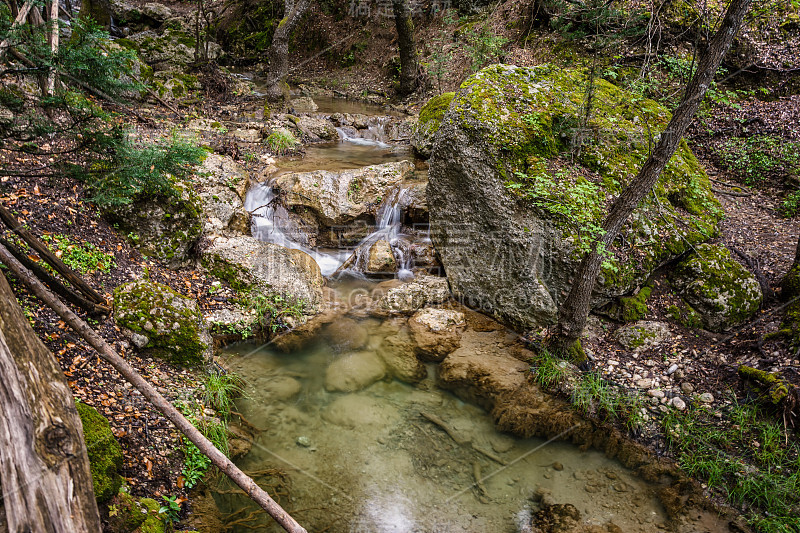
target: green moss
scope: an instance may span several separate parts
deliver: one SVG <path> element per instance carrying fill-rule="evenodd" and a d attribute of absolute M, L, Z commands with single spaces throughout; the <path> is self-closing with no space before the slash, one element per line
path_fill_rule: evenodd
<path fill-rule="evenodd" d="M 667 308 L 667 313 L 676 321 L 686 327 L 692 329 L 703 327 L 703 322 L 701 316 L 690 306 L 684 303 L 680 306 L 672 305 Z"/>
<path fill-rule="evenodd" d="M 237 266 L 229 262 L 219 255 L 211 254 L 204 254 L 201 261 L 204 267 L 216 278 L 227 281 L 230 286 L 240 292 L 244 293 L 249 292 L 256 287 L 256 283 L 243 274 Z"/>
<path fill-rule="evenodd" d="M 90 464 L 93 486 L 97 502 L 106 502 L 119 492 L 123 480 L 117 472 L 122 466 L 122 451 L 112 432 L 108 420 L 92 407 L 82 403 L 75 403 L 81 420 Z"/>
<path fill-rule="evenodd" d="M 419 124 L 422 126 L 429 126 L 433 131 L 437 130 L 440 123 L 455 95 L 455 92 L 448 92 L 431 98 L 421 109 L 419 115 Z"/>
<path fill-rule="evenodd" d="M 619 298 L 619 303 L 612 307 L 610 314 L 625 322 L 634 322 L 643 319 L 649 311 L 646 301 L 650 297 L 652 289 L 648 286 L 645 286 L 634 296 Z"/>
<path fill-rule="evenodd" d="M 780 375 L 771 373 L 751 367 L 745 365 L 741 365 L 738 370 L 739 375 L 744 379 L 748 380 L 753 388 L 759 393 L 761 400 L 771 404 L 777 406 L 787 398 L 789 394 L 789 390 L 792 385 L 783 380 Z"/>
<path fill-rule="evenodd" d="M 114 293 L 114 314 L 118 324 L 144 336 L 149 339 L 146 349 L 154 355 L 180 365 L 193 365 L 202 363 L 209 346 L 203 339 L 202 317 L 195 302 L 177 293 L 167 286 L 144 280 L 119 286 Z"/>
<path fill-rule="evenodd" d="M 108 523 L 108 529 L 113 533 L 131 533 L 138 529 L 144 522 L 147 517 L 147 513 L 146 509 L 142 509 L 138 501 L 126 492 L 120 491 L 109 504 Z"/>
<path fill-rule="evenodd" d="M 159 513 L 160 505 L 158 502 L 150 498 L 142 498 L 138 501 L 147 511 L 146 519 L 140 527 L 140 533 L 164 533 L 166 530 L 166 526 Z"/>
<path fill-rule="evenodd" d="M 757 311 L 761 303 L 762 297 L 757 281 L 745 268 L 731 258 L 729 250 L 722 246 L 702 244 L 695 247 L 695 253 L 680 263 L 670 273 L 670 279 L 686 302 L 699 312 L 705 326 L 713 330 L 723 330 L 745 322 Z"/>

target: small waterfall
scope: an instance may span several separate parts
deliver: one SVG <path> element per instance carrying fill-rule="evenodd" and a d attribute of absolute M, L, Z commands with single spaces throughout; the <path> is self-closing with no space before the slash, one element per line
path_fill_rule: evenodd
<path fill-rule="evenodd" d="M 346 270 L 361 273 L 369 272 L 369 258 L 370 252 L 374 245 L 382 240 L 388 242 L 397 267 L 398 277 L 403 280 L 413 278 L 412 268 L 412 256 L 410 252 L 410 244 L 400 233 L 403 211 L 409 204 L 410 190 L 397 185 L 383 201 L 379 207 L 376 216 L 376 230 L 361 241 L 351 257 L 339 268 L 338 273 Z"/>
<path fill-rule="evenodd" d="M 285 208 L 276 204 L 276 195 L 272 186 L 268 184 L 261 184 L 248 190 L 244 208 L 253 215 L 252 235 L 256 238 L 263 241 L 280 245 L 287 248 L 300 250 L 312 256 L 320 267 L 322 275 L 328 276 L 334 273 L 342 264 L 343 260 L 331 254 L 323 253 L 297 242 L 297 238 L 293 236 L 292 226 Z"/>
<path fill-rule="evenodd" d="M 359 130 L 352 128 L 337 127 L 336 129 L 339 135 L 341 141 L 359 145 L 372 146 L 383 148 L 389 148 L 390 146 L 387 142 L 386 125 L 390 122 L 390 117 L 370 117 L 367 122 L 367 128 Z M 355 135 L 353 135 L 353 130 L 355 130 Z"/>

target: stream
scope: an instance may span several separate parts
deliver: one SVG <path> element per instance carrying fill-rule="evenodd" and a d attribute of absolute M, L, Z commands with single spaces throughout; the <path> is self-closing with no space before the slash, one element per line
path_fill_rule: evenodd
<path fill-rule="evenodd" d="M 531 532 L 530 517 L 542 504 L 574 504 L 585 524 L 603 526 L 602 531 L 649 532 L 668 529 L 669 521 L 653 487 L 598 451 L 581 451 L 570 443 L 514 438 L 496 431 L 489 415 L 481 408 L 465 402 L 439 386 L 437 364 L 426 363 L 427 377 L 412 385 L 393 378 L 382 363 L 393 344 L 384 340 L 404 327 L 401 319 L 363 315 L 352 318 L 339 318 L 324 326 L 304 349 L 286 354 L 267 344 L 241 343 L 227 348 L 222 355 L 229 367 L 246 381 L 244 395 L 237 403 L 238 412 L 252 425 L 262 430 L 250 451 L 236 463 L 252 475 L 310 532 Z M 307 247 L 284 208 L 274 202 L 273 179 L 282 173 L 318 170 L 342 170 L 412 158 L 409 148 L 395 145 L 375 131 L 366 139 L 340 131 L 341 141 L 308 146 L 304 158 L 284 158 L 275 177 L 250 189 L 245 208 L 256 209 L 252 234 L 260 239 L 305 251 L 314 257 L 341 300 L 347 300 L 357 291 L 366 292 L 379 281 L 366 272 L 365 256 L 377 240 L 389 241 L 398 266 L 393 276 L 404 282 L 420 274 L 407 250 L 412 242 L 426 240 L 426 230 L 404 226 L 402 213 L 407 189 L 402 184 L 389 191 L 376 209 L 374 230 L 355 247 L 336 249 Z M 233 532 L 282 530 L 223 480 L 211 493 Z M 464 336 L 461 347 L 481 353 L 505 350 L 504 332 L 474 330 Z M 317 100 L 322 113 L 375 111 L 347 103 Z M 698 526 L 680 531 L 718 531 L 713 525 Z M 459 440 L 430 419 L 443 420 Z"/>

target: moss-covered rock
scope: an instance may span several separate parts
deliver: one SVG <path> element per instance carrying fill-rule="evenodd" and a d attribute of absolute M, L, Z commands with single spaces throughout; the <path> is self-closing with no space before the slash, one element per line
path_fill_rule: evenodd
<path fill-rule="evenodd" d="M 142 507 L 136 499 L 126 492 L 121 491 L 108 503 L 108 519 L 107 517 L 108 529 L 113 533 L 131 533 L 138 529 L 145 521 L 147 517 L 147 509 Z"/>
<path fill-rule="evenodd" d="M 122 466 L 122 451 L 112 432 L 108 420 L 92 407 L 82 403 L 77 403 L 76 405 L 82 424 L 90 465 L 94 491 L 97 501 L 102 503 L 108 501 L 119 492 L 123 480 L 117 472 Z"/>
<path fill-rule="evenodd" d="M 149 498 L 141 498 L 139 501 L 142 507 L 147 511 L 145 520 L 140 527 L 140 533 L 165 533 L 166 529 L 166 526 L 164 521 L 159 513 L 160 505 L 156 500 Z"/>
<path fill-rule="evenodd" d="M 114 294 L 114 316 L 118 324 L 146 338 L 146 345 L 143 339 L 144 349 L 156 356 L 180 365 L 193 365 L 203 363 L 210 354 L 211 342 L 196 300 L 184 297 L 167 286 L 146 280 L 139 280 L 118 287 Z"/>
<path fill-rule="evenodd" d="M 455 92 L 448 92 L 434 97 L 425 104 L 420 111 L 418 121 L 414 129 L 411 142 L 418 154 L 422 157 L 426 159 L 430 157 L 435 135 L 450 104 L 455 96 Z"/>
<path fill-rule="evenodd" d="M 625 297 L 620 297 L 617 302 L 611 305 L 608 311 L 608 315 L 613 318 L 627 323 L 637 321 L 643 319 L 647 314 L 649 310 L 646 302 L 651 294 L 652 288 L 649 286 L 644 286 L 636 294 Z"/>
<path fill-rule="evenodd" d="M 637 352 L 659 344 L 668 338 L 670 334 L 669 327 L 664 323 L 652 321 L 638 321 L 634 323 L 620 327 L 615 333 L 615 338 L 624 348 Z"/>
<path fill-rule="evenodd" d="M 443 118 L 432 151 L 428 197 L 433 239 L 456 295 L 488 310 L 504 321 L 527 329 L 555 322 L 558 306 L 568 291 L 581 257 L 590 244 L 611 204 L 642 166 L 657 136 L 667 126 L 671 113 L 654 101 L 641 98 L 600 79 L 590 80 L 587 71 L 561 69 L 545 65 L 528 68 L 493 64 L 464 81 Z M 609 251 L 592 304 L 600 306 L 639 287 L 656 268 L 714 235 L 722 211 L 711 191 L 709 180 L 684 140 L 650 195 L 636 210 Z"/>
<path fill-rule="evenodd" d="M 130 235 L 135 245 L 143 254 L 157 258 L 166 263 L 170 268 L 178 268 L 184 266 L 189 262 L 192 249 L 202 233 L 204 224 L 202 204 L 193 184 L 182 182 L 173 183 L 177 195 L 138 198 L 128 205 L 117 206 L 104 212 L 104 216 L 119 227 L 123 232 Z"/>
<path fill-rule="evenodd" d="M 705 244 L 695 247 L 696 251 L 670 271 L 669 276 L 671 282 L 686 303 L 698 313 L 705 327 L 713 331 L 724 331 L 747 321 L 759 308 L 763 298 L 760 286 L 754 276 L 731 257 L 730 252 L 722 246 Z"/>

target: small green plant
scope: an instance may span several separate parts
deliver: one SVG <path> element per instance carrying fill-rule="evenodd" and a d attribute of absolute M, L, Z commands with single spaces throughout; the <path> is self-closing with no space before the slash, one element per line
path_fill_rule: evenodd
<path fill-rule="evenodd" d="M 193 425 L 199 429 L 204 436 L 210 440 L 213 445 L 225 455 L 229 455 L 228 430 L 226 418 L 207 417 L 203 412 L 203 405 L 196 402 L 177 401 L 175 405 Z M 211 460 L 206 456 L 192 443 L 183 437 L 184 466 L 182 474 L 186 488 L 192 488 L 201 480 L 211 465 Z"/>
<path fill-rule="evenodd" d="M 178 497 L 173 495 L 174 496 L 161 496 L 164 502 L 159 509 L 159 514 L 165 523 L 170 525 L 179 521 L 180 519 L 181 505 L 182 501 Z"/>
<path fill-rule="evenodd" d="M 543 349 L 533 361 L 532 369 L 536 381 L 546 389 L 550 389 L 561 384 L 568 377 L 569 373 L 566 362 L 551 355 L 548 351 Z"/>
<path fill-rule="evenodd" d="M 759 135 L 748 137 L 731 137 L 715 150 L 717 156 L 724 167 L 738 174 L 747 185 L 756 185 L 770 178 L 784 179 L 788 176 L 800 174 L 800 142 L 787 141 L 776 136 L 764 135 Z"/>
<path fill-rule="evenodd" d="M 270 149 L 277 154 L 283 154 L 295 148 L 299 143 L 299 142 L 290 131 L 284 128 L 281 128 L 274 131 L 267 137 L 266 142 Z"/>
<path fill-rule="evenodd" d="M 204 385 L 203 400 L 205 404 L 219 413 L 221 417 L 227 418 L 233 406 L 235 398 L 241 395 L 242 392 L 241 379 L 231 372 L 226 372 L 219 370 L 213 370 L 206 375 Z"/>
<path fill-rule="evenodd" d="M 67 266 L 83 274 L 89 274 L 98 271 L 106 273 L 117 266 L 113 254 L 103 252 L 97 248 L 94 244 L 90 243 L 79 244 L 72 241 L 65 235 L 52 235 L 46 234 L 42 236 L 42 240 L 53 244 L 57 249 L 56 254 Z"/>
<path fill-rule="evenodd" d="M 298 319 L 302 318 L 307 305 L 305 301 L 301 299 L 289 298 L 279 294 L 264 294 L 253 292 L 238 298 L 237 302 L 244 307 L 246 311 L 255 313 L 257 321 L 261 328 L 274 332 L 290 328 L 287 319 L 292 318 Z"/>

